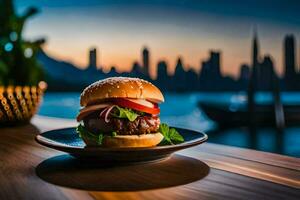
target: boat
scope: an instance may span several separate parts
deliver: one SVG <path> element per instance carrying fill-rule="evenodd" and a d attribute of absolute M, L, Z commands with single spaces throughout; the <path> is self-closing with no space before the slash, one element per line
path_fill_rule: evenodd
<path fill-rule="evenodd" d="M 250 115 L 248 109 L 247 102 L 220 102 L 202 101 L 204 100 L 198 102 L 198 106 L 207 116 L 209 118 L 217 123 L 223 127 L 246 126 L 250 125 Z M 269 104 L 264 103 L 260 104 L 256 104 L 253 112 L 254 116 L 252 120 L 254 121 L 256 125 L 261 126 L 275 126 L 276 124 L 274 104 Z M 300 104 L 283 104 L 282 107 L 283 107 L 285 124 L 288 126 L 299 125 L 300 123 Z"/>

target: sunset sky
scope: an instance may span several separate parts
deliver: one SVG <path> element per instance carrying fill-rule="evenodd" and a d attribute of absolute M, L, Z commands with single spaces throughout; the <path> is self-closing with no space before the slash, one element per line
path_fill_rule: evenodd
<path fill-rule="evenodd" d="M 40 13 L 29 21 L 25 28 L 25 37 L 31 39 L 45 36 L 47 43 L 44 48 L 49 55 L 57 59 L 71 62 L 82 68 L 86 67 L 88 62 L 88 48 L 97 47 L 99 54 L 97 63 L 107 70 L 113 65 L 120 71 L 129 71 L 134 61 L 141 61 L 141 50 L 144 45 L 150 49 L 151 57 L 151 67 L 153 75 L 157 62 L 162 59 L 167 60 L 171 73 L 174 68 L 177 57 L 181 56 L 185 65 L 199 70 L 201 61 L 208 58 L 209 50 L 222 50 L 222 73 L 237 76 L 241 63 L 250 63 L 250 52 L 253 27 L 257 26 L 262 54 L 272 54 L 278 72 L 282 72 L 282 43 L 285 34 L 292 33 L 300 41 L 300 22 L 299 1 L 283 1 L 275 0 L 271 1 L 247 0 L 242 1 L 232 0 L 223 1 L 219 0 L 159 0 L 132 0 L 128 1 L 108 0 L 99 1 L 95 0 L 65 0 L 16 0 L 17 12 L 22 13 L 27 6 L 33 5 L 40 9 Z M 300 51 L 297 51 L 297 61 L 299 64 Z M 298 40 L 296 48 L 300 48 Z"/>

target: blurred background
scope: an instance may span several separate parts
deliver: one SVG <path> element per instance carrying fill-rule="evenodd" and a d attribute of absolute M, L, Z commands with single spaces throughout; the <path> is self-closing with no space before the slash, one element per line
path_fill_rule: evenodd
<path fill-rule="evenodd" d="M 161 105 L 161 120 L 172 125 L 207 132 L 210 142 L 254 149 L 300 157 L 300 54 L 299 50 L 300 30 L 300 2 L 291 0 L 174 0 L 87 0 L 83 1 L 77 0 L 0 0 L 0 85 L 33 85 L 42 80 L 48 83 L 48 88 L 38 114 L 48 116 L 74 119 L 79 109 L 79 96 L 83 88 L 95 81 L 112 76 L 125 76 L 138 77 L 151 81 L 163 91 L 166 99 L 165 103 Z"/>

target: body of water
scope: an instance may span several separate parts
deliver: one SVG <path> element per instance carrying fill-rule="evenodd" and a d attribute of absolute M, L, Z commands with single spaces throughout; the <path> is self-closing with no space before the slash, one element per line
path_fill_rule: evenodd
<path fill-rule="evenodd" d="M 181 94 L 173 93 L 165 93 L 165 103 L 160 105 L 161 111 L 161 121 L 173 126 L 191 129 L 206 132 L 209 136 L 209 141 L 217 143 L 266 151 L 273 152 L 300 157 L 300 123 L 298 127 L 286 128 L 284 132 L 279 135 L 271 128 L 266 128 L 258 130 L 254 135 L 245 129 L 239 128 L 224 130 L 218 130 L 218 126 L 205 115 L 197 105 L 198 101 L 205 101 L 227 103 L 231 102 L 232 103 L 244 104 L 246 99 L 244 93 L 185 93 Z M 44 100 L 38 114 L 47 116 L 56 117 L 75 119 L 79 109 L 80 109 L 79 100 L 80 93 L 52 93 L 50 92 L 45 94 Z M 300 93 L 283 93 L 282 98 L 284 103 L 295 104 L 300 104 Z M 268 103 L 273 100 L 270 94 L 259 93 L 256 98 L 259 103 Z"/>

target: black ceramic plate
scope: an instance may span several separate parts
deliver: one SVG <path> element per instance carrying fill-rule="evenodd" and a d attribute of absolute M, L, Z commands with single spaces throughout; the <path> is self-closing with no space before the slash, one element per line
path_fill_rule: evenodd
<path fill-rule="evenodd" d="M 61 129 L 45 132 L 36 136 L 36 141 L 41 144 L 48 147 L 68 153 L 75 157 L 83 159 L 89 159 L 102 161 L 115 162 L 143 162 L 157 160 L 166 158 L 176 151 L 191 147 L 205 142 L 208 138 L 206 134 L 190 130 L 179 128 L 175 129 L 184 137 L 185 141 L 184 143 L 173 145 L 139 148 L 112 148 L 90 147 L 85 147 L 84 143 L 81 139 L 76 132 L 75 128 L 64 128 L 66 129 Z"/>

